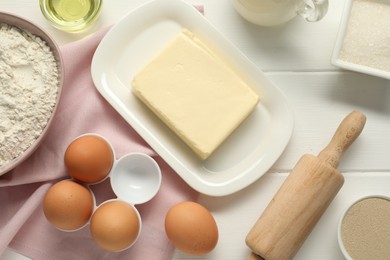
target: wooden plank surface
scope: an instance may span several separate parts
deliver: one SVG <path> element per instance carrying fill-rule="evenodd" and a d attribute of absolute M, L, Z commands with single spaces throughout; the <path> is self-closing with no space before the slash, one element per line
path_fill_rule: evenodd
<path fill-rule="evenodd" d="M 385 171 L 390 169 L 390 163 L 389 159 L 390 149 L 390 84 L 388 80 L 351 72 L 319 72 L 315 73 L 266 73 L 270 78 L 285 94 L 294 111 L 295 121 L 294 131 L 291 140 L 284 153 L 273 167 L 272 171 L 288 171 L 294 166 L 296 161 L 303 153 L 318 154 L 329 141 L 341 120 L 352 110 L 359 110 L 366 114 L 367 122 L 362 134 L 344 155 L 339 166 L 340 171 Z"/>
<path fill-rule="evenodd" d="M 370 194 L 381 194 L 390 196 L 390 81 L 375 77 L 341 70 L 331 65 L 330 60 L 336 38 L 345 0 L 330 1 L 329 11 L 325 18 L 317 23 L 307 23 L 298 18 L 285 25 L 267 28 L 255 26 L 242 19 L 234 10 L 230 0 L 187 0 L 193 4 L 203 4 L 205 9 L 205 17 L 263 71 L 284 92 L 294 112 L 295 125 L 293 135 L 285 151 L 268 173 L 246 189 L 231 195 L 217 198 L 201 195 L 198 202 L 209 208 L 217 220 L 220 232 L 220 238 L 217 248 L 207 256 L 195 257 L 176 251 L 173 259 L 244 259 L 249 252 L 244 242 L 247 233 L 280 186 L 299 158 L 306 153 L 317 154 L 327 144 L 338 125 L 345 115 L 355 109 L 360 110 L 367 115 L 367 124 L 361 135 L 345 154 L 342 159 L 339 168 L 346 177 L 346 181 L 342 189 L 299 252 L 296 259 L 301 260 L 334 260 L 343 259 L 337 244 L 336 230 L 339 217 L 348 204 L 362 196 Z M 142 0 L 123 0 L 105 1 L 101 16 L 94 27 L 85 33 L 71 34 L 57 30 L 46 23 L 40 12 L 37 0 L 0 0 L 0 10 L 14 13 L 32 20 L 54 36 L 60 45 L 78 40 L 100 29 L 111 25 L 117 22 L 130 11 L 146 1 Z M 8 250 L 0 259 L 24 259 L 23 257 Z"/>

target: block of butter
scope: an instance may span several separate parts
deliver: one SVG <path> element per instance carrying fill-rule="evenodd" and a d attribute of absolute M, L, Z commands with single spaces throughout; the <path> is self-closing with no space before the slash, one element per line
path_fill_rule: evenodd
<path fill-rule="evenodd" d="M 135 75 L 132 84 L 134 94 L 151 110 L 202 159 L 208 158 L 221 144 L 244 120 L 255 108 L 259 100 L 258 95 L 219 57 L 202 41 L 187 29 L 183 29 L 166 47 L 139 72 Z"/>

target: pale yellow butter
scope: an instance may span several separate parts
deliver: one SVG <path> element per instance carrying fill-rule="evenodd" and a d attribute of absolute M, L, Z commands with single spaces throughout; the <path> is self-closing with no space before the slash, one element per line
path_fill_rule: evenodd
<path fill-rule="evenodd" d="M 202 159 L 206 159 L 243 121 L 255 108 L 259 100 L 258 95 L 228 66 L 218 57 L 202 42 L 189 31 L 185 29 L 136 75 L 132 83 L 135 95 L 141 100 L 172 130 Z"/>

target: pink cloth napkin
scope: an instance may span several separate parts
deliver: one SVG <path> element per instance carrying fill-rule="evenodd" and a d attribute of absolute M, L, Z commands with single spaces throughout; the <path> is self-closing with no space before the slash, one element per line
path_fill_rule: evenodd
<path fill-rule="evenodd" d="M 49 132 L 44 141 L 32 156 L 12 171 L 0 177 L 0 256 L 8 246 L 33 259 L 73 259 L 171 259 L 174 247 L 169 243 L 164 230 L 164 221 L 165 215 L 169 208 L 177 202 L 196 199 L 197 193 L 181 180 L 175 172 L 164 162 L 104 99 L 94 87 L 91 76 L 91 60 L 95 50 L 107 30 L 105 29 L 77 42 L 61 47 L 65 66 L 65 84 L 57 112 Z M 161 168 L 163 178 L 161 188 L 156 196 L 150 201 L 142 205 L 137 205 L 142 219 L 142 232 L 139 239 L 135 245 L 129 249 L 119 253 L 110 253 L 97 246 L 91 237 L 88 226 L 76 232 L 61 232 L 49 224 L 44 216 L 42 208 L 42 200 L 47 190 L 60 179 L 67 178 L 67 173 L 63 161 L 64 152 L 69 143 L 76 137 L 82 134 L 91 132 L 101 134 L 111 141 L 113 145 L 118 158 L 127 153 L 136 151 L 145 153 L 153 157 L 158 163 Z M 109 179 L 102 183 L 91 187 L 95 194 L 98 204 L 105 200 L 116 197 L 110 188 Z"/>

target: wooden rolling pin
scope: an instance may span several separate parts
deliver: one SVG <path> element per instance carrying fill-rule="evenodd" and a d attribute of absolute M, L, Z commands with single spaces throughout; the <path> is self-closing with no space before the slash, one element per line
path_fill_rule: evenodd
<path fill-rule="evenodd" d="M 363 129 L 366 121 L 365 115 L 360 112 L 353 111 L 344 119 L 336 131 L 332 139 L 325 149 L 321 151 L 318 157 L 311 155 L 303 155 L 255 224 L 249 232 L 246 238 L 246 244 L 253 252 L 248 259 L 282 260 L 287 259 L 292 259 L 298 251 L 318 221 L 338 192 L 344 183 L 344 178 L 336 168 L 338 166 L 341 155 L 359 135 Z"/>

